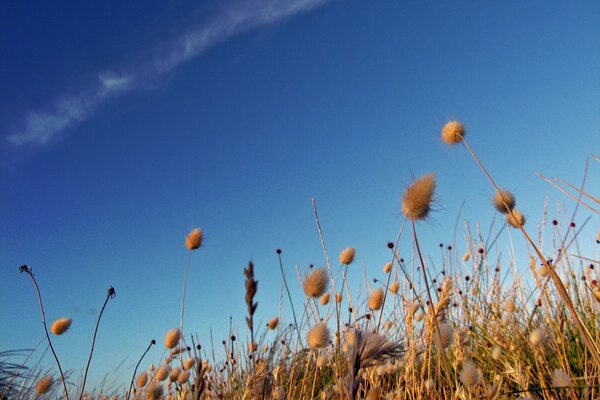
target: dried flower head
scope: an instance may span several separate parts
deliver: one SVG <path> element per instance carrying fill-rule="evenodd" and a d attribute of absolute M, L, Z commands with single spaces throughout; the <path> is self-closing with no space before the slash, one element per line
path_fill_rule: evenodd
<path fill-rule="evenodd" d="M 197 249 L 201 246 L 203 237 L 202 230 L 199 228 L 195 228 L 187 235 L 186 240 L 186 246 L 189 250 L 193 250 Z"/>
<path fill-rule="evenodd" d="M 149 400 L 159 400 L 163 398 L 164 394 L 164 390 L 162 384 L 155 382 L 149 385 L 145 390 L 146 399 Z"/>
<path fill-rule="evenodd" d="M 277 317 L 275 317 L 268 321 L 267 325 L 270 330 L 275 330 L 277 327 L 279 323 L 279 318 Z"/>
<path fill-rule="evenodd" d="M 321 305 L 323 305 L 323 306 L 328 304 L 330 300 L 330 296 L 329 292 L 326 292 L 321 296 L 320 301 L 319 299 Z"/>
<path fill-rule="evenodd" d="M 402 206 L 403 213 L 409 218 L 416 220 L 424 219 L 430 211 L 430 206 L 432 201 L 436 183 L 434 174 L 428 174 L 414 181 L 405 191 L 403 195 Z"/>
<path fill-rule="evenodd" d="M 389 288 L 390 292 L 394 294 L 397 294 L 399 289 L 400 283 L 397 281 L 396 281 L 392 283 Z"/>
<path fill-rule="evenodd" d="M 306 296 L 310 297 L 317 298 L 321 296 L 326 292 L 328 287 L 329 281 L 325 268 L 318 268 L 313 271 L 303 282 L 303 288 Z"/>
<path fill-rule="evenodd" d="M 72 320 L 71 318 L 60 318 L 52 323 L 51 328 L 51 332 L 55 335 L 60 335 L 66 332 L 69 328 L 71 326 Z"/>
<path fill-rule="evenodd" d="M 323 322 L 317 324 L 310 329 L 307 334 L 307 341 L 309 345 L 312 349 L 321 348 L 329 344 L 330 340 L 330 333 L 327 325 Z"/>
<path fill-rule="evenodd" d="M 506 215 L 507 222 L 514 228 L 518 228 L 523 227 L 526 221 L 525 218 L 521 212 L 515 209 L 514 208 L 511 212 Z"/>
<path fill-rule="evenodd" d="M 368 301 L 368 305 L 369 309 L 374 310 L 379 310 L 382 306 L 384 294 L 383 290 L 380 288 L 378 288 L 373 291 L 369 297 Z"/>
<path fill-rule="evenodd" d="M 35 390 L 37 394 L 44 394 L 48 392 L 51 387 L 53 383 L 53 380 L 52 376 L 44 376 L 38 381 L 35 387 Z"/>
<path fill-rule="evenodd" d="M 385 264 L 383 268 L 383 272 L 387 274 L 388 273 L 390 272 L 392 268 L 392 264 L 388 262 L 388 263 Z"/>
<path fill-rule="evenodd" d="M 495 193 L 493 199 L 493 204 L 497 211 L 504 214 L 508 214 L 509 210 L 513 210 L 515 206 L 516 202 L 514 195 L 510 192 L 501 188 L 500 190 Z"/>
<path fill-rule="evenodd" d="M 167 364 L 160 366 L 156 373 L 155 378 L 159 381 L 163 381 L 168 377 L 170 372 L 170 368 L 169 365 L 165 365 Z"/>
<path fill-rule="evenodd" d="M 572 385 L 572 381 L 570 377 L 567 373 L 560 369 L 555 369 L 552 376 L 552 386 L 556 388 L 557 387 L 569 387 Z"/>
<path fill-rule="evenodd" d="M 355 257 L 355 252 L 356 254 L 355 248 L 351 247 L 349 247 L 341 251 L 339 258 L 340 263 L 344 265 L 348 265 L 352 263 Z"/>
<path fill-rule="evenodd" d="M 179 329 L 178 328 L 174 328 L 167 332 L 164 343 L 166 348 L 169 349 L 173 349 L 178 343 L 181 337 L 181 333 Z"/>
<path fill-rule="evenodd" d="M 142 387 L 146 385 L 148 381 L 148 374 L 145 372 L 143 372 L 139 375 L 138 376 L 136 381 L 136 385 L 139 387 Z"/>
<path fill-rule="evenodd" d="M 459 375 L 459 379 L 465 386 L 469 387 L 474 386 L 480 383 L 481 379 L 481 373 L 477 367 L 476 367 L 472 361 L 468 361 L 463 367 Z"/>
<path fill-rule="evenodd" d="M 538 328 L 534 330 L 531 333 L 529 338 L 531 343 L 535 346 L 542 345 L 548 340 L 548 338 L 545 332 L 542 328 Z"/>
<path fill-rule="evenodd" d="M 462 141 L 465 134 L 465 130 L 463 124 L 457 121 L 452 120 L 447 122 L 442 129 L 441 136 L 443 142 L 447 144 L 452 145 L 459 143 Z"/>

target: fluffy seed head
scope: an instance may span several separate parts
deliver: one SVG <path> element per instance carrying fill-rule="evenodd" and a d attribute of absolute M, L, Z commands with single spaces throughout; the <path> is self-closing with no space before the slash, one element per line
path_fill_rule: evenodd
<path fill-rule="evenodd" d="M 349 247 L 341 251 L 339 258 L 340 263 L 344 265 L 348 265 L 352 263 L 355 257 L 356 252 L 354 247 Z"/>
<path fill-rule="evenodd" d="M 272 396 L 274 400 L 284 400 L 286 397 L 286 392 L 284 388 L 280 386 L 280 387 L 274 389 L 272 393 Z"/>
<path fill-rule="evenodd" d="M 383 272 L 387 274 L 388 273 L 390 272 L 392 268 L 392 264 L 388 262 L 388 263 L 385 264 L 383 268 Z"/>
<path fill-rule="evenodd" d="M 195 363 L 195 359 L 193 357 L 189 357 L 184 363 L 184 369 L 187 370 L 193 367 Z"/>
<path fill-rule="evenodd" d="M 471 256 L 471 252 L 469 251 L 467 251 L 463 256 L 463 262 L 467 262 L 469 260 Z"/>
<path fill-rule="evenodd" d="M 199 228 L 195 228 L 187 235 L 186 240 L 186 246 L 189 250 L 193 250 L 197 249 L 201 246 L 203 237 L 202 230 Z"/>
<path fill-rule="evenodd" d="M 414 181 L 405 191 L 403 195 L 402 206 L 403 213 L 409 218 L 416 220 L 424 219 L 430 211 L 430 206 L 432 201 L 436 183 L 434 174 L 428 174 Z"/>
<path fill-rule="evenodd" d="M 319 299 L 321 305 L 323 305 L 323 306 L 328 304 L 330 300 L 330 296 L 329 292 L 326 292 L 321 296 L 320 301 Z"/>
<path fill-rule="evenodd" d="M 173 382 L 177 381 L 179 376 L 180 375 L 182 371 L 179 367 L 175 367 L 170 371 L 169 378 L 170 381 Z"/>
<path fill-rule="evenodd" d="M 381 398 L 381 389 L 377 387 L 373 387 L 369 389 L 369 390 L 366 397 L 366 400 L 380 400 Z"/>
<path fill-rule="evenodd" d="M 372 292 L 368 300 L 368 305 L 369 309 L 374 310 L 379 310 L 382 306 L 384 294 L 383 289 L 379 288 L 378 288 Z"/>
<path fill-rule="evenodd" d="M 35 387 L 35 390 L 37 394 L 43 394 L 48 392 L 51 387 L 53 383 L 53 379 L 52 376 L 43 376 L 37 383 Z"/>
<path fill-rule="evenodd" d="M 515 207 L 516 201 L 514 196 L 511 192 L 501 189 L 495 193 L 493 199 L 493 204 L 497 211 L 501 213 L 506 214 Z M 507 210 L 507 205 L 508 207 L 509 210 Z"/>
<path fill-rule="evenodd" d="M 477 367 L 469 360 L 463 367 L 460 373 L 459 378 L 463 385 L 469 387 L 477 385 L 481 379 L 481 373 Z"/>
<path fill-rule="evenodd" d="M 313 271 L 303 282 L 303 288 L 306 296 L 310 297 L 317 298 L 323 295 L 327 290 L 329 282 L 327 274 L 325 268 L 318 268 Z"/>
<path fill-rule="evenodd" d="M 502 348 L 499 346 L 497 345 L 493 347 L 492 352 L 492 358 L 497 361 L 500 359 L 502 352 Z"/>
<path fill-rule="evenodd" d="M 510 313 L 513 313 L 516 309 L 515 300 L 512 298 L 511 298 L 507 300 L 505 304 L 505 310 Z"/>
<path fill-rule="evenodd" d="M 325 323 L 321 322 L 321 323 L 317 324 L 312 328 L 311 328 L 307 334 L 307 342 L 312 349 L 321 348 L 327 345 L 330 341 L 330 333 L 328 328 Z"/>
<path fill-rule="evenodd" d="M 190 372 L 186 370 L 187 371 L 183 371 L 178 375 L 177 382 L 180 384 L 186 384 L 190 376 Z"/>
<path fill-rule="evenodd" d="M 71 318 L 60 318 L 52 323 L 51 328 L 51 332 L 55 335 L 60 335 L 66 332 L 69 328 L 71 326 L 72 320 Z"/>
<path fill-rule="evenodd" d="M 329 361 L 329 357 L 328 359 L 327 353 L 323 353 L 319 355 L 319 356 L 316 363 L 317 367 L 322 369 L 323 368 L 326 366 Z"/>
<path fill-rule="evenodd" d="M 567 387 L 572 385 L 572 383 L 571 379 L 567 373 L 560 369 L 555 369 L 552 376 L 552 386 L 555 387 Z"/>
<path fill-rule="evenodd" d="M 159 400 L 163 398 L 164 394 L 163 388 L 162 384 L 160 384 L 156 382 L 154 382 L 147 387 L 145 391 L 146 397 L 147 400 Z"/>
<path fill-rule="evenodd" d="M 518 228 L 523 227 L 526 221 L 525 218 L 521 212 L 515 209 L 514 209 L 510 211 L 512 212 L 506 215 L 507 222 L 514 228 Z"/>
<path fill-rule="evenodd" d="M 389 320 L 385 322 L 384 327 L 386 330 L 390 330 L 393 326 L 393 323 Z"/>
<path fill-rule="evenodd" d="M 275 317 L 268 321 L 267 325 L 270 330 L 275 330 L 277 327 L 279 322 L 279 318 L 277 317 Z"/>
<path fill-rule="evenodd" d="M 167 364 L 163 365 L 157 370 L 155 377 L 158 381 L 163 381 L 168 377 L 170 372 L 170 368 Z"/>
<path fill-rule="evenodd" d="M 441 136 L 443 142 L 447 144 L 452 145 L 459 143 L 462 141 L 465 134 L 465 130 L 463 124 L 457 121 L 452 120 L 447 122 L 442 129 Z"/>
<path fill-rule="evenodd" d="M 338 304 L 342 302 L 342 294 L 343 293 L 340 292 L 336 293 L 336 303 L 338 303 Z"/>
<path fill-rule="evenodd" d="M 433 336 L 435 344 L 439 347 L 444 349 L 451 345 L 454 339 L 454 329 L 451 324 L 444 322 L 438 322 L 439 334 L 438 333 L 437 328 Z M 441 342 L 440 340 L 441 337 Z"/>
<path fill-rule="evenodd" d="M 167 332 L 164 343 L 166 348 L 168 349 L 172 349 L 176 346 L 179 341 L 181 337 L 181 333 L 179 329 L 175 328 Z"/>
<path fill-rule="evenodd" d="M 529 338 L 531 343 L 535 346 L 542 345 L 546 342 L 548 338 L 545 332 L 542 328 L 538 328 L 534 330 L 531 333 Z"/>
<path fill-rule="evenodd" d="M 146 372 L 142 372 L 138 377 L 136 381 L 136 385 L 139 387 L 142 387 L 146 385 L 148 381 L 148 375 Z"/>
<path fill-rule="evenodd" d="M 394 293 L 392 294 L 397 294 L 399 289 L 400 283 L 397 281 L 396 281 L 392 283 L 389 288 L 390 292 Z"/>

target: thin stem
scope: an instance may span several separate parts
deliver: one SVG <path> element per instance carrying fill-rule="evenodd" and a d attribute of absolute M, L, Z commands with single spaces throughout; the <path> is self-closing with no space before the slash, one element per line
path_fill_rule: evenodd
<path fill-rule="evenodd" d="M 281 253 L 282 252 L 278 249 L 277 253 L 279 262 L 280 269 L 282 276 L 283 281 L 290 303 L 295 326 L 297 331 L 298 336 L 298 340 L 300 343 L 301 347 L 303 347 L 301 336 L 294 307 L 293 302 L 284 271 L 282 263 Z"/>
<path fill-rule="evenodd" d="M 148 352 L 150 349 L 152 345 L 156 344 L 156 342 L 153 338 L 147 348 L 138 361 L 134 370 L 129 389 L 126 396 L 126 399 L 129 400 L 131 392 L 133 387 L 133 383 L 139 366 L 142 360 Z"/>
<path fill-rule="evenodd" d="M 20 273 L 26 272 L 30 277 L 35 287 L 38 299 L 41 314 L 42 318 L 42 322 L 47 340 L 49 344 L 51 350 L 56 361 L 61 377 L 66 398 L 68 400 L 70 399 L 68 391 L 66 386 L 66 382 L 62 368 L 60 362 L 52 344 L 48 330 L 44 311 L 43 306 L 41 294 L 37 283 L 30 267 L 26 265 L 24 265 L 19 268 Z"/>
<path fill-rule="evenodd" d="M 80 395 L 79 400 L 83 400 L 84 391 L 87 377 L 94 349 L 95 343 L 100 321 L 109 299 L 115 297 L 115 291 L 113 287 L 110 287 L 107 292 L 107 295 L 97 320 L 92 340 L 91 348 L 90 353 L 86 367 L 84 375 L 83 382 Z"/>
<path fill-rule="evenodd" d="M 181 311 L 180 332 L 180 346 L 182 349 L 185 345 L 184 336 L 183 326 L 184 328 L 184 320 L 185 302 L 188 273 L 191 259 L 192 251 L 194 250 L 190 250 L 188 256 L 185 268 L 184 277 L 184 281 L 182 299 Z M 183 367 L 182 355 L 180 351 L 180 362 Z"/>
<path fill-rule="evenodd" d="M 18 368 L 13 375 L 13 376 L 6 386 L 5 390 L 4 390 L 0 396 L 0 399 L 4 399 L 7 393 L 12 390 L 12 385 L 14 381 L 19 375 L 19 373 L 21 370 L 26 364 L 29 359 L 45 339 L 45 337 L 42 337 L 38 343 L 36 345 L 29 353 L 25 359 Z"/>

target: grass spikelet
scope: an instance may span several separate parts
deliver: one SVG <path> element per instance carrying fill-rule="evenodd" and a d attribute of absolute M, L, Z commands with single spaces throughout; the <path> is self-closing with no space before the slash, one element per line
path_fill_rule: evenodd
<path fill-rule="evenodd" d="M 409 218 L 415 220 L 425 219 L 430 211 L 430 206 L 432 201 L 436 183 L 434 174 L 428 174 L 414 181 L 405 191 L 403 195 L 402 206 L 403 213 Z"/>
<path fill-rule="evenodd" d="M 322 296 L 328 289 L 329 279 L 325 267 L 316 269 L 304 280 L 303 285 L 304 292 L 308 297 L 317 298 Z"/>
<path fill-rule="evenodd" d="M 554 369 L 554 371 L 552 377 L 552 386 L 555 387 L 568 387 L 572 385 L 572 381 L 570 377 L 567 373 L 560 369 Z"/>
<path fill-rule="evenodd" d="M 340 263 L 344 265 L 348 265 L 352 263 L 354 260 L 356 252 L 355 248 L 351 247 L 348 247 L 341 251 L 339 258 Z"/>
<path fill-rule="evenodd" d="M 459 378 L 463 385 L 467 387 L 471 387 L 476 385 L 480 383 L 481 379 L 481 374 L 480 370 L 476 367 L 474 363 L 468 360 L 463 367 L 459 375 Z"/>
<path fill-rule="evenodd" d="M 459 143 L 462 141 L 465 134 L 465 130 L 463 124 L 454 120 L 450 120 L 452 121 L 447 122 L 442 129 L 441 136 L 443 142 L 449 145 L 454 145 Z"/>
<path fill-rule="evenodd" d="M 194 228 L 186 237 L 186 241 L 185 245 L 189 250 L 193 250 L 197 249 L 201 246 L 203 238 L 203 234 L 201 229 L 199 228 Z"/>
<path fill-rule="evenodd" d="M 327 326 L 324 322 L 320 322 L 322 323 L 317 324 L 307 332 L 307 342 L 311 349 L 321 348 L 329 344 L 330 340 L 330 334 L 329 330 Z"/>
<path fill-rule="evenodd" d="M 179 329 L 178 328 L 174 328 L 167 332 L 164 343 L 166 348 L 169 349 L 173 349 L 178 343 L 181 337 L 181 333 Z"/>
<path fill-rule="evenodd" d="M 378 288 L 373 291 L 369 297 L 368 301 L 368 305 L 369 309 L 374 310 L 379 310 L 382 306 L 384 294 L 383 289 L 379 288 Z"/>
<path fill-rule="evenodd" d="M 267 322 L 267 325 L 268 329 L 273 330 L 275 330 L 277 327 L 279 323 L 279 318 L 277 317 L 275 317 L 273 318 Z"/>
<path fill-rule="evenodd" d="M 35 392 L 39 395 L 47 393 L 51 387 L 54 381 L 52 376 L 45 376 L 38 380 L 38 381 L 35 387 Z"/>
<path fill-rule="evenodd" d="M 69 318 L 60 318 L 52 323 L 51 328 L 51 332 L 55 335 L 61 335 L 67 331 L 71 325 L 73 319 Z"/>
<path fill-rule="evenodd" d="M 519 210 L 513 209 L 515 210 L 511 210 L 511 212 L 506 215 L 506 219 L 509 224 L 513 227 L 515 228 L 519 228 L 524 226 L 526 221 L 524 216 Z"/>
<path fill-rule="evenodd" d="M 493 199 L 492 198 L 493 205 L 497 211 L 504 214 L 508 214 L 510 210 L 513 210 L 516 204 L 516 199 L 512 193 L 503 189 L 501 189 L 495 193 Z"/>
<path fill-rule="evenodd" d="M 142 372 L 138 377 L 136 381 L 136 385 L 141 388 L 142 387 L 143 387 L 147 384 L 148 380 L 148 375 L 146 372 Z"/>

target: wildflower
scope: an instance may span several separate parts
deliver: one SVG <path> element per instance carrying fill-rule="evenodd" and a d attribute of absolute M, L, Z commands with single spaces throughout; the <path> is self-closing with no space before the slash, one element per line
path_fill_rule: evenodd
<path fill-rule="evenodd" d="M 529 338 L 531 343 L 535 346 L 542 345 L 546 342 L 548 338 L 546 334 L 542 328 L 538 328 L 534 330 L 531 333 Z"/>
<path fill-rule="evenodd" d="M 562 370 L 558 369 L 555 369 L 552 376 L 552 386 L 555 387 L 568 387 L 572 385 L 572 383 L 571 379 L 567 373 Z"/>
<path fill-rule="evenodd" d="M 181 333 L 179 329 L 175 328 L 167 332 L 164 343 L 166 348 L 168 349 L 172 349 L 176 346 L 179 341 L 181 337 Z"/>
<path fill-rule="evenodd" d="M 519 228 L 525 225 L 526 220 L 523 214 L 519 211 L 515 209 L 514 210 L 510 210 L 512 211 L 506 215 L 507 222 L 512 226 L 515 228 Z"/>
<path fill-rule="evenodd" d="M 327 290 L 329 282 L 326 270 L 323 268 L 318 268 L 311 273 L 303 282 L 303 288 L 306 296 L 310 297 L 317 298 L 323 295 Z"/>
<path fill-rule="evenodd" d="M 369 309 L 374 310 L 378 310 L 382 307 L 384 294 L 383 290 L 380 288 L 378 288 L 372 292 L 368 300 L 368 305 Z"/>
<path fill-rule="evenodd" d="M 392 264 L 388 262 L 388 263 L 385 264 L 383 268 L 383 272 L 387 274 L 388 273 L 390 272 L 392 268 Z"/>
<path fill-rule="evenodd" d="M 199 228 L 195 228 L 187 235 L 186 240 L 186 246 L 189 250 L 193 250 L 197 249 L 201 246 L 203 237 L 202 230 Z"/>
<path fill-rule="evenodd" d="M 277 327 L 279 322 L 279 318 L 277 317 L 275 317 L 268 321 L 267 325 L 270 330 L 275 330 Z"/>
<path fill-rule="evenodd" d="M 307 341 L 309 345 L 312 349 L 321 348 L 327 345 L 330 341 L 330 333 L 328 328 L 325 323 L 321 322 L 322 323 L 317 324 L 312 328 L 311 328 L 307 334 Z"/>
<path fill-rule="evenodd" d="M 510 210 L 514 209 L 516 202 L 514 195 L 510 192 L 503 189 L 499 189 L 494 195 L 492 202 L 497 211 L 504 214 L 508 214 Z"/>
<path fill-rule="evenodd" d="M 71 325 L 73 319 L 69 318 L 60 318 L 52 323 L 51 328 L 51 332 L 55 335 L 60 335 L 67 331 Z"/>
<path fill-rule="evenodd" d="M 352 263 L 355 257 L 355 253 L 356 253 L 355 249 L 353 247 L 349 247 L 341 251 L 339 258 L 340 262 L 340 263 L 344 265 L 348 265 Z"/>
<path fill-rule="evenodd" d="M 148 381 L 148 376 L 146 372 L 142 372 L 138 377 L 136 381 L 136 383 L 138 387 L 142 387 L 146 385 Z"/>
<path fill-rule="evenodd" d="M 155 378 L 159 381 L 164 381 L 168 376 L 170 372 L 170 368 L 167 364 L 160 366 L 156 373 Z"/>
<path fill-rule="evenodd" d="M 48 392 L 53 383 L 53 379 L 52 376 L 43 376 L 37 383 L 35 387 L 35 390 L 37 394 L 43 394 Z"/>
<path fill-rule="evenodd" d="M 435 187 L 435 174 L 428 174 L 416 180 L 408 187 L 404 193 L 402 203 L 402 212 L 408 217 L 414 220 L 426 218 L 430 210 L 430 205 L 432 201 Z"/>
<path fill-rule="evenodd" d="M 477 367 L 469 360 L 463 367 L 463 368 L 459 375 L 459 379 L 465 386 L 469 387 L 477 385 L 481 379 L 481 373 Z"/>
<path fill-rule="evenodd" d="M 457 121 L 452 120 L 447 122 L 442 129 L 441 137 L 443 142 L 447 144 L 452 145 L 459 143 L 462 141 L 465 134 L 465 130 L 463 124 Z"/>

